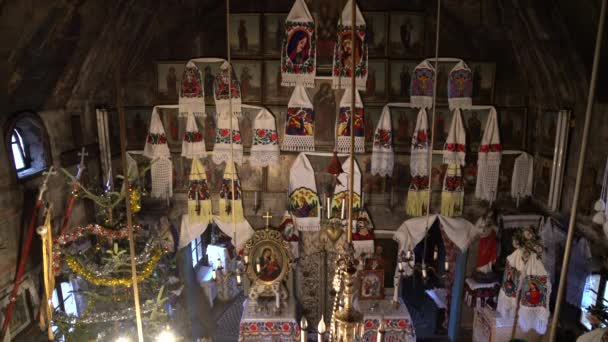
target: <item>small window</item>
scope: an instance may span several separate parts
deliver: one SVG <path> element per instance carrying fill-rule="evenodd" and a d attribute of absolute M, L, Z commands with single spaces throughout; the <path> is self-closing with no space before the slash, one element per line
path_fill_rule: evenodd
<path fill-rule="evenodd" d="M 70 281 L 65 281 L 58 284 L 53 292 L 53 296 L 52 300 L 54 309 L 56 310 L 58 309 L 69 315 L 78 316 L 78 311 L 74 295 L 74 290 L 72 285 Z"/>
<path fill-rule="evenodd" d="M 598 297 L 597 294 L 600 288 L 601 276 L 598 274 L 592 274 L 587 277 L 584 290 L 583 295 L 581 302 L 581 314 L 580 321 L 587 329 L 592 330 L 592 325 L 588 318 L 588 308 L 593 305 L 596 305 Z"/>
<path fill-rule="evenodd" d="M 192 260 L 192 267 L 196 267 L 201 260 L 203 260 L 203 236 L 200 236 L 194 240 L 190 243 L 191 248 Z"/>
<path fill-rule="evenodd" d="M 27 167 L 27 159 L 25 153 L 25 147 L 19 130 L 15 128 L 11 135 L 11 149 L 12 151 L 14 164 L 17 171 L 21 171 Z"/>
<path fill-rule="evenodd" d="M 6 134 L 5 138 L 8 148 L 8 155 L 9 155 L 16 174 L 19 179 L 23 179 L 46 170 L 50 162 L 48 146 L 48 136 L 44 125 L 40 118 L 34 113 L 24 112 L 13 117 L 13 119 L 8 121 L 8 125 L 5 130 Z"/>

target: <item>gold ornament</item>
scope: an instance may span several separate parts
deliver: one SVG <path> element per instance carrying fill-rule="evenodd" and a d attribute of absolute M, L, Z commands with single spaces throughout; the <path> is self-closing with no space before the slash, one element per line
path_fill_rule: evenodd
<path fill-rule="evenodd" d="M 140 204 L 141 197 L 141 193 L 139 189 L 137 188 L 131 188 L 130 191 L 130 202 L 131 212 L 134 214 L 138 213 L 141 209 L 141 202 Z"/>
<path fill-rule="evenodd" d="M 72 256 L 66 256 L 66 263 L 73 272 L 79 275 L 87 281 L 98 286 L 106 286 L 115 287 L 119 286 L 128 287 L 132 286 L 132 277 L 122 278 L 102 278 L 98 277 L 87 269 Z M 149 261 L 143 265 L 141 272 L 137 276 L 137 281 L 139 282 L 148 278 L 152 273 L 162 255 L 162 250 L 157 248 L 153 252 Z"/>

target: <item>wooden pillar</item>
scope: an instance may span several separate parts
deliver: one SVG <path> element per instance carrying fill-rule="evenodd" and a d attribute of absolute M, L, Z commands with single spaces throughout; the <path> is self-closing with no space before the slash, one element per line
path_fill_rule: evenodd
<path fill-rule="evenodd" d="M 451 342 L 458 340 L 460 328 L 464 286 L 465 279 L 468 250 L 459 253 L 457 258 L 456 265 L 454 282 L 452 290 L 452 295 L 450 307 L 450 313 L 448 331 L 448 336 Z"/>

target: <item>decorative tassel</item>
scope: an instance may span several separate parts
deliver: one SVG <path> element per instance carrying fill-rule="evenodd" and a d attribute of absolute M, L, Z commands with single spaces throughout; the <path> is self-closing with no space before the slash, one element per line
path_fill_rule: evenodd
<path fill-rule="evenodd" d="M 426 214 L 427 210 L 427 206 L 429 195 L 427 190 L 417 191 L 409 190 L 406 205 L 406 213 L 411 216 L 422 216 Z"/>

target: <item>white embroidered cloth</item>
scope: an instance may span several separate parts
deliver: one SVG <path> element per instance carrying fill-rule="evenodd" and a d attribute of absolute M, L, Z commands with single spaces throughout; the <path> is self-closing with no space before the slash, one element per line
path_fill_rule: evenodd
<path fill-rule="evenodd" d="M 393 172 L 394 162 L 393 139 L 392 127 L 390 110 L 387 104 L 385 105 L 374 133 L 373 142 L 371 161 L 371 175 L 392 176 Z"/>
<path fill-rule="evenodd" d="M 289 209 L 293 217 L 295 227 L 301 231 L 316 231 L 320 230 L 319 200 L 318 198 L 314 170 L 308 159 L 304 153 L 300 153 L 296 159 L 290 170 L 289 197 Z"/>
<path fill-rule="evenodd" d="M 515 159 L 513 172 L 511 186 L 511 196 L 514 198 L 524 198 L 532 195 L 533 179 L 534 172 L 533 171 L 533 166 L 534 158 L 529 154 L 524 152 Z"/>
<path fill-rule="evenodd" d="M 292 94 L 288 104 L 287 116 L 285 124 L 285 133 L 281 149 L 287 151 L 314 151 L 314 139 L 315 113 L 311 102 L 303 86 L 296 86 Z"/>
<path fill-rule="evenodd" d="M 182 77 L 179 95 L 179 117 L 186 117 L 190 114 L 197 116 L 205 116 L 205 101 L 204 87 L 202 79 L 202 74 L 201 72 L 193 61 L 188 61 L 184 69 Z"/>
<path fill-rule="evenodd" d="M 349 90 L 345 91 L 340 103 L 340 108 L 338 117 L 336 121 L 336 145 L 335 150 L 340 153 L 349 153 L 351 144 L 351 120 L 354 118 L 351 112 L 352 106 L 352 94 Z M 355 91 L 355 103 L 354 126 L 355 153 L 365 153 L 365 133 L 364 108 L 358 91 Z"/>
<path fill-rule="evenodd" d="M 265 109 L 261 109 L 255 119 L 253 125 L 252 144 L 249 161 L 252 166 L 263 167 L 273 164 L 278 164 L 280 152 L 278 142 L 278 135 L 275 122 L 275 117 Z"/>
<path fill-rule="evenodd" d="M 478 157 L 478 165 L 475 195 L 477 198 L 493 202 L 496 198 L 502 152 L 499 135 L 497 114 L 495 109 L 492 107 L 489 114 L 479 150 Z"/>
<path fill-rule="evenodd" d="M 227 112 L 222 113 L 218 111 L 219 115 L 217 123 L 215 144 L 213 150 L 213 158 L 214 163 L 218 164 L 231 161 L 233 156 L 236 164 L 241 165 L 243 157 L 243 150 L 241 133 L 240 132 L 238 118 L 234 115 L 232 115 Z M 231 128 L 231 119 L 232 121 L 232 131 Z"/>

